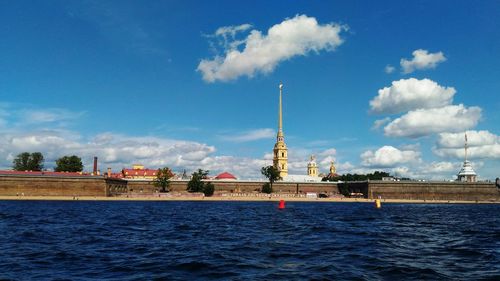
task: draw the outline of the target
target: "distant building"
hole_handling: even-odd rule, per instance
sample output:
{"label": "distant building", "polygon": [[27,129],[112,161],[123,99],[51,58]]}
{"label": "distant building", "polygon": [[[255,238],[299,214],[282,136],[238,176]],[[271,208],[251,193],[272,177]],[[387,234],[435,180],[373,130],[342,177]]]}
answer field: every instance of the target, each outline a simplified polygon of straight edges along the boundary
{"label": "distant building", "polygon": [[336,168],[334,162],[335,161],[331,161],[331,163],[328,176],[326,177],[331,178],[332,178],[340,176],[336,173]]}
{"label": "distant building", "polygon": [[307,166],[307,175],[313,177],[319,177],[318,167],[315,161],[315,158],[313,154],[310,158],[310,161]]}
{"label": "distant building", "polygon": [[288,174],[287,148],[284,139],[283,127],[282,116],[282,93],[283,85],[284,84],[280,83],[279,88],[280,92],[279,97],[279,104],[278,123],[278,127],[277,140],[274,146],[273,153],[273,165],[279,172],[279,176],[284,179]]}
{"label": "distant building", "polygon": [[151,180],[156,178],[156,176],[157,170],[153,169],[148,169],[143,166],[144,165],[138,164],[134,164],[132,168],[133,169],[126,168],[122,169],[121,174],[116,176],[120,178],[131,179],[146,179]]}
{"label": "distant building", "polygon": [[457,180],[463,182],[476,182],[476,179],[477,175],[473,168],[472,167],[471,163],[467,160],[467,152],[468,146],[467,139],[467,135],[465,132],[465,146],[464,144],[465,157],[463,165],[461,169],[457,175]]}
{"label": "distant building", "polygon": [[224,172],[220,174],[215,177],[214,179],[219,180],[237,180],[237,178],[235,176],[228,172]]}

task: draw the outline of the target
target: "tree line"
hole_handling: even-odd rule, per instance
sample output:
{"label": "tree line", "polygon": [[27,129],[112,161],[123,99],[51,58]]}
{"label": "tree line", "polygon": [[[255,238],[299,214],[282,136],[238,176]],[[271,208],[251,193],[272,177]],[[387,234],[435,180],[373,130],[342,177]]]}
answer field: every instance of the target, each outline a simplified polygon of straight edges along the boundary
{"label": "tree line", "polygon": [[390,174],[386,172],[380,171],[375,171],[374,173],[362,174],[350,174],[350,173],[339,175],[329,175],[323,178],[322,181],[357,181],[376,180],[382,180],[382,178],[386,177],[390,177]]}
{"label": "tree line", "polygon": [[[209,170],[198,169],[198,171],[193,172],[190,180],[187,186],[187,191],[191,193],[198,192],[202,193],[206,196],[212,196],[215,190],[215,186],[210,182],[206,182],[202,180],[209,178],[208,177]],[[170,179],[175,175],[169,167],[165,167],[157,170],[156,177],[153,181],[153,186],[160,188],[160,192],[170,192]]]}
{"label": "tree line", "polygon": [[[44,155],[40,152],[22,152],[15,157],[13,161],[13,170],[18,171],[42,171],[44,168]],[[56,160],[56,166],[53,171],[60,172],[81,172],[83,169],[83,164],[81,158],[75,155],[65,156],[61,157]]]}

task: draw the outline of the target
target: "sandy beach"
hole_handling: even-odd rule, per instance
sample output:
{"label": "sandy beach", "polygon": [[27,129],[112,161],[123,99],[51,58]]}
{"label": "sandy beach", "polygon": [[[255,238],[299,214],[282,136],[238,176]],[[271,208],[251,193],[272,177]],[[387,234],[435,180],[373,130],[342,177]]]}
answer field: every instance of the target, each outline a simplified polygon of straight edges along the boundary
{"label": "sandy beach", "polygon": [[[314,202],[323,203],[334,202],[357,203],[373,203],[375,199],[355,198],[311,198],[285,197],[275,196],[270,198],[268,197],[246,196],[220,196],[204,197],[182,196],[168,196],[162,197],[152,196],[130,197],[78,196],[79,197],[67,196],[0,196],[0,200],[14,200],[27,201],[31,200],[60,201],[247,201],[264,202],[268,201],[275,202],[282,200],[289,202]],[[500,203],[499,201],[469,201],[447,200],[416,200],[394,199],[382,199],[381,203],[400,203],[433,204],[496,204]]]}

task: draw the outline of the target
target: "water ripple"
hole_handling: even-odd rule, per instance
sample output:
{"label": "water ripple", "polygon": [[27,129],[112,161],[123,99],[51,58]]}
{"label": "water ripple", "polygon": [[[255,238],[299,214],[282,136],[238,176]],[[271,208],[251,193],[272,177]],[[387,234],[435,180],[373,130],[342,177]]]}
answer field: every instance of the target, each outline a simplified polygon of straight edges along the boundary
{"label": "water ripple", "polygon": [[323,203],[288,203],[286,210],[278,210],[274,202],[61,202],[42,201],[38,202],[9,201],[0,203],[0,280],[207,280],[329,280],[420,280],[424,279],[441,280],[500,279],[500,232],[499,205],[425,205],[386,204],[378,211],[370,204]]}

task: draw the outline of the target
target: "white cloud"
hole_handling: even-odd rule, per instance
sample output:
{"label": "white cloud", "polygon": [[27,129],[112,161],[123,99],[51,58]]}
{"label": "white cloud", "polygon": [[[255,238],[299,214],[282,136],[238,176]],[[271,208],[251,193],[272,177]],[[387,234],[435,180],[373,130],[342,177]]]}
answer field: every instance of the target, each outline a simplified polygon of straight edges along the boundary
{"label": "white cloud", "polygon": [[251,28],[253,26],[249,24],[241,24],[243,25],[233,26],[226,26],[218,28],[215,33],[216,36],[229,36],[234,38],[237,33],[240,32],[245,31]]}
{"label": "white cloud", "polygon": [[403,73],[407,74],[417,70],[431,69],[436,67],[440,63],[446,61],[446,58],[442,52],[432,53],[428,53],[428,50],[419,49],[412,52],[413,57],[410,61],[404,58],[400,60],[400,64],[403,70]]}
{"label": "white cloud", "polygon": [[471,107],[467,108],[461,104],[459,105],[449,105],[441,108],[419,109],[409,112],[393,121],[384,127],[384,132],[386,136],[395,137],[402,137],[417,138],[435,133],[450,132],[456,132],[476,126],[481,117],[481,108],[477,107]]}
{"label": "white cloud", "polygon": [[374,121],[374,125],[372,126],[372,130],[378,130],[378,129],[391,121],[391,118],[389,117],[385,117],[385,118]]}
{"label": "white cloud", "polygon": [[429,79],[424,79],[420,80],[413,78],[403,79],[397,81],[393,81],[391,86],[379,90],[378,95],[370,101],[371,112],[378,114],[389,114],[400,113],[405,111],[423,108],[429,108],[442,107],[451,104],[456,90],[452,87],[444,87]]}
{"label": "white cloud", "polygon": [[265,128],[261,129],[258,129],[252,130],[237,134],[220,136],[221,139],[223,140],[235,142],[246,142],[258,140],[262,139],[266,139],[273,138],[276,134],[274,130],[269,128]]}
{"label": "white cloud", "polygon": [[390,65],[386,65],[384,69],[385,73],[390,74],[394,72],[395,71],[395,67]]}
{"label": "white cloud", "polygon": [[[469,147],[476,146],[492,145],[493,144],[500,143],[500,136],[494,134],[488,131],[484,130],[478,131],[472,130],[467,132],[467,141]],[[439,134],[437,142],[438,147],[455,148],[463,148],[465,141],[465,132],[460,133],[445,133]]]}
{"label": "white cloud", "polygon": [[[298,15],[293,18],[287,19],[280,23],[273,26],[268,30],[267,35],[255,29],[243,40],[230,42],[225,44],[224,54],[222,56],[218,55],[211,59],[202,59],[197,68],[202,74],[205,81],[210,82],[232,80],[244,75],[252,77],[257,73],[271,73],[279,63],[295,56],[306,55],[311,52],[318,52],[323,50],[331,51],[344,42],[339,33],[347,29],[347,27],[332,23],[320,25],[314,17],[309,17],[305,15]],[[228,33],[232,35],[236,32],[250,28],[247,24],[239,27],[226,27],[217,31],[221,35],[225,36]],[[242,45],[242,50],[237,49]]]}
{"label": "white cloud", "polygon": [[[500,159],[500,136],[494,134],[488,131],[483,130],[481,131],[467,131],[468,143],[468,159]],[[439,135],[436,145],[433,149],[433,153],[441,157],[460,159],[463,159],[465,154],[464,149],[465,140],[463,131],[460,133],[443,133]]]}
{"label": "white cloud", "polygon": [[441,174],[445,173],[447,174],[451,174],[458,171],[460,169],[460,165],[457,161],[457,163],[447,162],[441,161],[443,162],[430,162],[432,163],[426,165],[422,165],[420,172],[431,174]]}
{"label": "white cloud", "polygon": [[384,146],[374,151],[370,150],[363,152],[360,156],[362,160],[362,165],[368,167],[373,167],[388,168],[397,166],[402,164],[411,162],[420,161],[420,152],[411,150],[401,150],[392,146]]}

